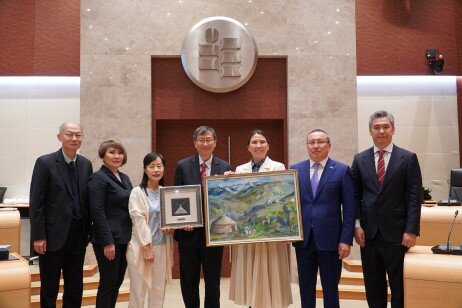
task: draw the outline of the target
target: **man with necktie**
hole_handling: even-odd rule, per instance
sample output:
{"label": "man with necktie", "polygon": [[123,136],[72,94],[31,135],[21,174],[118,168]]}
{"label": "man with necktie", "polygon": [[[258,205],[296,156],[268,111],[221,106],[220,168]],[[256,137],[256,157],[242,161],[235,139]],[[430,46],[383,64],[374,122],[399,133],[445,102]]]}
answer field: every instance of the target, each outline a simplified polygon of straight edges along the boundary
{"label": "man with necktie", "polygon": [[[200,308],[199,290],[200,274],[201,264],[203,270],[205,286],[205,293],[204,308],[220,308],[220,282],[223,247],[206,247],[205,231],[203,227],[193,229],[192,227],[186,227],[182,230],[179,229],[175,231],[174,238],[178,241],[178,245],[180,260],[180,282],[184,304],[186,308]],[[201,126],[196,129],[193,135],[193,142],[198,154],[184,159],[178,162],[175,173],[174,186],[202,184],[202,180],[205,176],[216,175],[223,175],[225,171],[231,170],[230,164],[214,156],[213,152],[216,146],[217,140],[217,135],[213,128],[206,126]]]}
{"label": "man with necktie", "polygon": [[393,308],[404,308],[403,269],[404,255],[409,248],[415,245],[417,235],[419,234],[422,196],[422,179],[420,167],[416,154],[400,148],[392,143],[392,138],[395,131],[394,118],[391,114],[385,111],[377,111],[369,117],[369,130],[375,146],[355,155],[352,167],[352,174],[357,202],[357,219],[355,229],[355,240],[360,246],[367,300],[369,307],[378,308],[387,308],[387,274],[392,295],[391,304]]}
{"label": "man with necktie", "polygon": [[41,156],[36,161],[33,172],[30,188],[30,211],[31,239],[34,249],[39,255],[39,263],[41,287],[40,294],[40,307],[56,307],[61,271],[64,279],[63,307],[81,307],[83,287],[83,266],[86,248],[89,240],[90,228],[89,202],[88,198],[87,185],[89,178],[93,171],[91,162],[83,156],[76,154],[82,143],[83,135],[81,127],[78,123],[65,122],[60,127],[57,137],[63,146],[56,152]]}
{"label": "man with necktie", "polygon": [[291,166],[290,169],[297,169],[298,173],[304,236],[304,241],[294,243],[297,259],[301,300],[303,308],[311,308],[316,306],[316,295],[317,273],[319,268],[323,292],[324,308],[339,308],[338,284],[340,277],[342,262],[341,260],[349,255],[353,239],[355,212],[354,190],[349,167],[328,157],[331,146],[330,140],[326,132],[320,129],[316,129],[307,134],[307,148],[309,159]]}

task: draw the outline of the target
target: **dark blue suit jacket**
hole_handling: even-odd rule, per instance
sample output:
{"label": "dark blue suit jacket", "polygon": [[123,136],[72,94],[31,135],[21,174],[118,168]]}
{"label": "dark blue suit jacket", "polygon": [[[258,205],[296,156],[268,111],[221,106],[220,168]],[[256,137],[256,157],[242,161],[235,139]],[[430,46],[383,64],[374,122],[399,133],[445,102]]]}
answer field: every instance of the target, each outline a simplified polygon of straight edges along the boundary
{"label": "dark blue suit jacket", "polygon": [[[174,186],[202,184],[201,181],[200,174],[199,157],[198,155],[194,155],[178,162],[175,172]],[[174,238],[182,245],[191,246],[195,245],[198,240],[205,242],[205,236],[204,227],[199,228],[194,228],[193,231],[186,231],[179,229],[175,230]],[[214,156],[213,155],[210,175],[223,175],[227,171],[231,170],[230,164]]]}
{"label": "dark blue suit jacket", "polygon": [[357,218],[361,220],[361,225],[365,232],[366,239],[373,239],[378,231],[387,242],[402,243],[403,232],[419,235],[422,195],[422,178],[417,155],[394,145],[382,185],[378,186],[373,147],[355,155],[352,167],[352,175],[356,191],[357,207]]}
{"label": "dark blue suit jacket", "polygon": [[293,243],[295,247],[306,247],[310,234],[311,226],[312,226],[315,243],[318,249],[328,251],[337,251],[339,243],[352,244],[354,230],[355,216],[355,203],[353,182],[351,178],[350,169],[347,165],[337,162],[329,158],[326,163],[317,190],[315,197],[311,189],[310,172],[310,161],[306,160],[291,166],[290,169],[297,169],[298,173],[304,232],[304,242]]}
{"label": "dark blue suit jacket", "polygon": [[111,244],[128,244],[131,238],[132,230],[132,224],[128,209],[128,203],[132,185],[128,176],[121,172],[119,172],[122,181],[119,181],[115,175],[104,165],[98,171],[92,174],[88,183],[88,187],[90,200],[90,209],[93,223],[92,236],[92,243],[104,246]]}
{"label": "dark blue suit jacket", "polygon": [[[47,239],[47,251],[56,251],[62,248],[67,238],[71,224],[73,214],[72,195],[72,189],[70,181],[66,162],[61,149],[56,152],[39,157],[36,162],[33,171],[30,189],[30,203],[29,207],[30,213],[31,235],[31,241]],[[82,211],[83,219],[83,238],[87,238],[90,232],[90,218],[88,204],[87,182],[93,171],[91,162],[81,155],[77,155],[76,163],[78,176],[80,206]]]}

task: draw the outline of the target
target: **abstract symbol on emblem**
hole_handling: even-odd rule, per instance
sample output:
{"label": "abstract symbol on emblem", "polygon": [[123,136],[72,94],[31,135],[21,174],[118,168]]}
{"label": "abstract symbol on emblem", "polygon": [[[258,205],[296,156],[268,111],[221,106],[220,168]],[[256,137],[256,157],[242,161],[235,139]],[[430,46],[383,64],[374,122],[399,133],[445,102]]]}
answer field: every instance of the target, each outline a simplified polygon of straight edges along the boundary
{"label": "abstract symbol on emblem", "polygon": [[208,91],[220,93],[232,91],[244,85],[251,77],[256,67],[258,56],[256,44],[253,38],[246,28],[240,23],[233,19],[225,17],[211,17],[203,20],[194,26],[189,33],[183,44],[181,55],[183,67],[191,80],[200,87]]}

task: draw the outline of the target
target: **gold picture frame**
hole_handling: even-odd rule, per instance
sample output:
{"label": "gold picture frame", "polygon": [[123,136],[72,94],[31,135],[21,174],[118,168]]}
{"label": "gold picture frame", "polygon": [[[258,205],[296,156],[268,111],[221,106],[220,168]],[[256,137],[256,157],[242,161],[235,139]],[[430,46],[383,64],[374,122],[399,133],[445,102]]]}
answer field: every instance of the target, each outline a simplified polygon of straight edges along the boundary
{"label": "gold picture frame", "polygon": [[303,227],[297,169],[281,171],[214,176],[206,177],[204,181],[204,201],[206,240],[206,246],[220,246],[234,244],[280,241],[298,241],[303,240]]}

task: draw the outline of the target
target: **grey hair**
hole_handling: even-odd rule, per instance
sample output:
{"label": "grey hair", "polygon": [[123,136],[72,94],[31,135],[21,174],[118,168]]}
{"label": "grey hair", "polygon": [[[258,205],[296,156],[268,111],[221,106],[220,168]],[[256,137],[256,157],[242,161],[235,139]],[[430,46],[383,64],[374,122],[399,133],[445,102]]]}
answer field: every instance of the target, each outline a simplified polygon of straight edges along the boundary
{"label": "grey hair", "polygon": [[388,118],[390,122],[392,127],[394,127],[394,116],[390,113],[386,111],[382,110],[381,110],[374,112],[369,118],[369,129],[371,129],[373,120],[380,118]]}
{"label": "grey hair", "polygon": [[64,131],[66,126],[70,124],[79,126],[82,133],[83,131],[83,129],[80,123],[78,123],[67,121],[68,122],[63,122],[59,127],[59,133],[63,133],[66,131]]}
{"label": "grey hair", "polygon": [[217,135],[215,131],[212,127],[206,126],[199,126],[194,132],[193,137],[193,141],[196,141],[197,137],[202,135],[208,132],[211,132],[213,136],[214,141],[215,140],[217,139]]}

